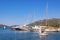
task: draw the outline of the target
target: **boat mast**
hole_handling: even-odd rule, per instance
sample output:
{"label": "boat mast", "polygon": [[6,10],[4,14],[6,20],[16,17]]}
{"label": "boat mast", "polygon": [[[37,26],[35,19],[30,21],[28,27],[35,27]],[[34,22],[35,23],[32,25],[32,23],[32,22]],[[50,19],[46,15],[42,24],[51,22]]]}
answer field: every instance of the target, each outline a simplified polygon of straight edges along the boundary
{"label": "boat mast", "polygon": [[48,1],[46,4],[46,26],[48,26],[48,20],[47,22],[48,16]]}

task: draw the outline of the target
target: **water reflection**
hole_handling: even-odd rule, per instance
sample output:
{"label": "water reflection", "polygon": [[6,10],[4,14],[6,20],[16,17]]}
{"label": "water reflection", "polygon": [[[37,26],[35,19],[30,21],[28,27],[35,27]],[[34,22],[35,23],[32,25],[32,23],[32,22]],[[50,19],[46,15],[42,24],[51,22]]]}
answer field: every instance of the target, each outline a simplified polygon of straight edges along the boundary
{"label": "water reflection", "polygon": [[47,36],[40,36],[40,40],[45,40]]}
{"label": "water reflection", "polygon": [[40,40],[47,40],[45,39],[49,36],[47,35],[42,35],[38,33],[38,34],[40,38]]}

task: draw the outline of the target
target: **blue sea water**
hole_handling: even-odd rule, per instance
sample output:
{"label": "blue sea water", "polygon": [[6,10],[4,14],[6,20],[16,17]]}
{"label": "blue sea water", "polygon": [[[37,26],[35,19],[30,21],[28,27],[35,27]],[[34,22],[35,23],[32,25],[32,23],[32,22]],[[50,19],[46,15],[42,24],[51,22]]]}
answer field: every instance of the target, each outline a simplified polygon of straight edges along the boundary
{"label": "blue sea water", "polygon": [[0,28],[0,40],[60,40],[60,32],[54,32],[48,33],[50,34],[46,37],[40,37],[38,33],[32,32],[27,32],[17,31],[13,31],[9,29],[6,29]]}

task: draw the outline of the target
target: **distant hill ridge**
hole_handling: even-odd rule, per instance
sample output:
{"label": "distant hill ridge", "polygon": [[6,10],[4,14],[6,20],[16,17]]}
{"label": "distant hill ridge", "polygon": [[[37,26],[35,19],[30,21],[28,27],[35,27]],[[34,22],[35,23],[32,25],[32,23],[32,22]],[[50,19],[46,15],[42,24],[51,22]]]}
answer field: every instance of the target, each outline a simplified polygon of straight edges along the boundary
{"label": "distant hill ridge", "polygon": [[7,25],[1,24],[0,23],[0,27],[5,27],[3,26],[9,27]]}
{"label": "distant hill ridge", "polygon": [[[53,26],[57,27],[60,26],[60,18],[54,18],[50,19],[45,19],[41,20],[28,24],[28,26],[32,26],[39,25],[44,26],[50,25],[48,26]],[[47,25],[46,24],[47,22]]]}

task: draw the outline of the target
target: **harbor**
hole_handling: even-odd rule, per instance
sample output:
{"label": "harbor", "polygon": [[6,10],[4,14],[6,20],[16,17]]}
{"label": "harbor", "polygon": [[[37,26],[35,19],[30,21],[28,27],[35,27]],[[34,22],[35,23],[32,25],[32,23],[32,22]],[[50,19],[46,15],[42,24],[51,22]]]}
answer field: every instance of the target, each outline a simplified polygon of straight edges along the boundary
{"label": "harbor", "polygon": [[0,0],[0,40],[60,40],[60,0]]}
{"label": "harbor", "polygon": [[[48,32],[60,32],[59,28],[52,28],[54,27],[45,28],[48,26],[36,26],[35,24],[34,28],[32,25],[31,29],[29,26],[24,26],[26,27],[22,26],[22,28],[19,26],[11,28],[13,30],[20,31],[24,31],[22,32],[26,31],[24,32],[37,32],[42,36],[47,36],[48,34]],[[31,31],[31,30],[32,30],[33,31]]]}
{"label": "harbor", "polygon": [[43,30],[44,28],[44,31],[49,32],[59,32],[60,30],[60,28],[56,28],[52,27],[47,28],[47,26],[38,26],[34,25],[36,26],[30,26],[32,27],[27,26],[23,27],[25,26],[20,27],[22,26],[11,27],[12,30],[16,30],[25,31],[23,30],[28,31],[29,31],[30,28],[33,28],[31,30],[35,31],[33,32],[38,32],[39,30]]}

